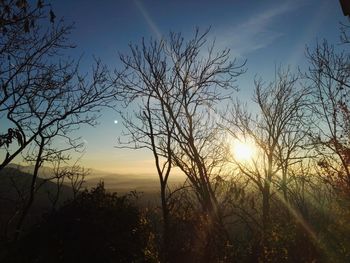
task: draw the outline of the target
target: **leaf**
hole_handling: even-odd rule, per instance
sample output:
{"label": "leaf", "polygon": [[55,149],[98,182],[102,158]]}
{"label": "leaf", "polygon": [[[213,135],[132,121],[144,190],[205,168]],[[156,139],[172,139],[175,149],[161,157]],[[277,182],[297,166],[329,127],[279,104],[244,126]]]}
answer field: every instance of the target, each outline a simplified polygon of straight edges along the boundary
{"label": "leaf", "polygon": [[29,31],[29,21],[27,18],[24,23],[24,30],[27,34]]}
{"label": "leaf", "polygon": [[16,2],[16,6],[19,8],[25,8],[27,4],[26,0],[19,0]]}
{"label": "leaf", "polygon": [[4,12],[8,14],[10,13],[10,9],[9,5],[6,5],[4,8]]}
{"label": "leaf", "polygon": [[54,23],[54,21],[56,17],[53,11],[51,9],[49,13],[50,17],[50,22],[53,23]]}
{"label": "leaf", "polygon": [[43,4],[42,0],[38,0],[37,4],[37,8],[41,9],[41,7],[42,9],[44,5]]}

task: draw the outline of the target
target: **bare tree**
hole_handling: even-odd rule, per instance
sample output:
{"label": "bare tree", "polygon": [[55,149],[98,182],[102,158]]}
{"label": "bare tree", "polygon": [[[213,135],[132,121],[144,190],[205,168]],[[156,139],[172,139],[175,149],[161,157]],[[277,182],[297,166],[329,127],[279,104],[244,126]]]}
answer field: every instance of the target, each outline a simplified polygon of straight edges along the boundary
{"label": "bare tree", "polygon": [[[86,173],[84,169],[76,165],[76,163],[69,167],[62,168],[62,163],[69,165],[68,161],[71,159],[68,153],[73,150],[78,150],[82,145],[77,143],[68,136],[68,131],[59,126],[55,126],[56,129],[50,128],[49,132],[46,130],[41,132],[30,146],[27,152],[22,154],[26,163],[33,163],[34,167],[29,186],[27,190],[28,192],[19,213],[18,219],[16,225],[15,239],[19,238],[26,219],[34,202],[35,197],[40,188],[47,182],[51,182],[56,183],[57,188],[55,193],[49,192],[48,196],[53,206],[54,210],[60,197],[62,184],[68,179],[71,183],[74,197],[75,197],[83,182],[83,179]],[[40,170],[44,164],[53,167],[53,174],[48,175],[44,178],[40,178],[40,184],[38,181],[40,174]],[[66,146],[58,148],[54,143],[61,137],[68,139]],[[60,146],[65,144],[61,141]]]}
{"label": "bare tree", "polygon": [[121,55],[121,60],[126,67],[118,82],[123,94],[123,98],[127,105],[133,105],[135,112],[130,116],[124,115],[124,123],[128,130],[130,135],[129,147],[139,148],[143,147],[151,150],[154,156],[158,175],[160,180],[163,216],[167,214],[166,195],[166,185],[172,167],[176,166],[186,175],[195,193],[205,215],[215,218],[218,209],[216,197],[211,181],[218,171],[224,160],[223,148],[219,139],[221,135],[217,125],[218,118],[215,112],[218,103],[223,103],[235,89],[234,81],[236,77],[243,73],[242,65],[237,65],[236,60],[230,61],[229,56],[229,50],[216,51],[213,44],[206,49],[208,30],[201,34],[197,29],[193,38],[187,41],[180,34],[170,33],[170,36],[159,41],[151,41],[147,44],[143,39],[141,46],[135,45],[130,45],[130,55]]}
{"label": "bare tree", "polygon": [[151,150],[153,154],[156,168],[160,183],[160,191],[163,218],[165,227],[168,225],[168,218],[169,210],[167,202],[168,188],[167,182],[172,168],[171,145],[172,140],[170,134],[174,131],[174,127],[164,107],[163,107],[156,102],[153,97],[153,91],[151,94],[144,98],[140,98],[140,110],[134,112],[134,116],[123,114],[121,115],[128,133],[123,135],[130,136],[130,141],[123,141],[119,140],[120,145],[116,147],[137,149],[146,148]]}
{"label": "bare tree", "polygon": [[312,91],[312,99],[313,101],[311,110],[314,117],[313,127],[313,131],[310,135],[315,147],[315,152],[318,157],[315,160],[321,170],[321,174],[326,181],[332,185],[336,190],[344,193],[349,196],[350,186],[350,103],[349,99],[350,95],[350,56],[346,49],[342,51],[337,51],[335,47],[325,41],[316,46],[315,50],[307,50],[307,55],[310,65],[309,70],[306,74],[307,79],[310,80],[310,84]]}
{"label": "bare tree", "polygon": [[[59,22],[43,28],[39,23],[46,16],[42,16],[42,6],[33,8],[25,1],[9,1],[9,3],[2,3],[5,16],[9,16],[5,11],[10,7],[10,14],[18,18],[15,22],[1,24],[2,30],[6,29],[0,43],[0,82],[2,90],[0,97],[0,107],[1,119],[8,124],[1,129],[0,146],[2,150],[2,160],[0,164],[0,170],[7,165],[27,147],[36,140],[40,134],[62,133],[58,136],[68,136],[68,130],[73,130],[84,124],[94,125],[100,109],[106,106],[111,106],[115,100],[116,91],[105,67],[98,60],[92,71],[92,77],[88,77],[84,74],[79,74],[79,64],[63,55],[65,49],[73,47],[67,40],[71,27]],[[23,30],[22,26],[28,18],[33,20],[30,31]],[[24,2],[24,7],[20,9],[19,14],[15,14],[17,2]],[[17,145],[12,142],[17,141]]]}
{"label": "bare tree", "polygon": [[[131,46],[131,56],[121,56],[121,60],[125,64],[126,69],[118,84],[122,87],[124,95],[128,102],[141,101],[142,103],[137,116],[143,125],[134,124],[133,129],[138,131],[139,136],[133,136],[132,141],[137,144],[151,149],[156,157],[159,153],[155,150],[160,149],[169,162],[177,166],[185,173],[195,189],[199,197],[204,210],[213,210],[212,200],[214,196],[210,184],[209,166],[205,161],[213,158],[208,158],[210,154],[209,148],[214,141],[217,130],[215,126],[213,110],[217,103],[229,97],[229,89],[234,88],[234,78],[242,73],[242,65],[237,66],[235,61],[229,61],[229,50],[216,52],[213,45],[209,47],[205,56],[201,51],[206,43],[207,30],[202,34],[197,30],[193,39],[186,42],[180,34],[171,33],[169,39],[163,39],[159,41],[153,41],[148,45],[143,41],[141,47]],[[157,145],[153,145],[153,138],[159,140]],[[128,121],[126,126],[130,127],[131,121]],[[161,137],[165,135],[166,141]]]}
{"label": "bare tree", "polygon": [[255,88],[254,101],[258,108],[258,115],[255,117],[237,101],[231,113],[232,118],[228,120],[230,127],[229,133],[237,140],[242,141],[251,141],[256,148],[255,156],[250,160],[242,161],[233,156],[233,163],[238,169],[238,173],[248,177],[257,190],[261,194],[262,202],[262,229],[263,233],[268,232],[271,225],[270,210],[272,196],[279,195],[279,191],[283,192],[279,201],[288,202],[288,186],[294,165],[300,162],[305,154],[303,147],[305,140],[305,132],[302,128],[305,117],[307,103],[307,90],[298,85],[298,76],[293,75],[289,70],[284,71],[281,68],[277,73],[276,79],[272,82],[265,86],[262,80],[255,80]]}
{"label": "bare tree", "polygon": [[52,172],[49,176],[41,177],[41,180],[43,180],[43,183],[49,182],[53,182],[57,188],[53,189],[49,189],[47,193],[50,201],[52,205],[52,210],[56,210],[60,200],[62,193],[62,189],[64,185],[70,186],[72,193],[72,197],[74,201],[77,196],[82,189],[85,182],[85,178],[89,175],[90,170],[83,167],[78,164],[80,160],[83,155],[76,160],[73,165],[66,162],[70,160],[70,156],[64,155],[64,151],[54,152],[55,157],[54,155],[48,160],[46,165],[52,166]]}
{"label": "bare tree", "polygon": [[[24,104],[22,99],[25,94],[33,92],[31,87],[40,74],[38,70],[45,68],[47,59],[60,49],[72,47],[66,42],[66,36],[72,28],[61,24],[55,25],[52,10],[50,10],[51,20],[52,24],[44,23],[47,27],[47,29],[37,25],[46,18],[46,13],[49,13],[47,5],[44,5],[43,1],[38,1],[37,6],[30,6],[28,2],[24,1],[2,1],[0,4],[0,30],[2,34],[0,42],[0,82],[2,91],[0,95],[0,108],[1,118],[3,122],[8,122],[6,114],[19,105]],[[26,142],[25,135],[15,127],[10,127],[6,130],[2,130],[0,137],[0,148],[9,148],[16,139],[21,149]],[[6,150],[4,161],[1,165],[1,169],[11,160],[11,154]]]}
{"label": "bare tree", "polygon": [[[36,156],[27,158],[35,162],[35,168],[33,173],[30,198],[25,206],[17,228],[20,229],[34,199],[35,190],[35,185],[38,175],[39,170],[43,163],[51,158],[56,157],[58,153],[79,149],[82,145],[77,138],[72,137],[71,132],[77,130],[82,125],[97,125],[98,113],[102,107],[112,106],[115,99],[116,92],[109,81],[106,69],[98,62],[96,67],[93,71],[91,83],[88,82],[85,77],[79,75],[76,66],[69,71],[70,63],[62,67],[62,65],[47,65],[43,70],[39,77],[33,85],[29,87],[33,92],[23,94],[21,103],[13,105],[8,110],[7,115],[7,119],[16,126],[15,130],[21,134],[22,141],[17,149],[10,153],[11,149],[7,148],[7,154],[1,165],[2,168],[9,163],[14,158],[26,148],[30,147],[32,150],[31,155]],[[61,149],[54,146],[57,140],[65,141],[67,146]]]}
{"label": "bare tree", "polygon": [[[115,87],[114,78],[110,76],[108,70],[100,61],[96,60],[90,75],[80,73],[79,63],[65,56],[65,49],[74,47],[67,42],[72,26],[66,26],[61,22],[55,23],[53,11],[49,12],[51,23],[46,23],[42,21],[46,17],[43,12],[48,8],[39,1],[37,7],[32,7],[25,1],[2,1],[1,6],[3,12],[0,26],[4,36],[0,42],[0,83],[2,91],[0,97],[0,117],[7,125],[1,127],[0,147],[2,151],[0,171],[22,153],[26,160],[34,163],[34,170],[30,185],[29,196],[20,214],[17,224],[17,238],[34,199],[39,171],[44,162],[51,162],[55,159],[62,157],[61,153],[67,152],[81,148],[82,144],[72,132],[84,125],[96,126],[100,110],[105,107],[115,108],[117,91]],[[62,148],[57,147],[59,141],[63,141]],[[30,29],[26,29],[28,20],[30,24]],[[14,16],[14,20],[8,19],[9,16]]]}

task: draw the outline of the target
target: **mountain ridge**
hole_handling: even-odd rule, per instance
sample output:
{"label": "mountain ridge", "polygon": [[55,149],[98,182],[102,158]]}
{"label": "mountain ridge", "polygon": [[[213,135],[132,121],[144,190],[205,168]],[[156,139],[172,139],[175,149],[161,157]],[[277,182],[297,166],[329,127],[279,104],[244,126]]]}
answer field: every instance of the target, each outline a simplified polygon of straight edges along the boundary
{"label": "mountain ridge", "polygon": [[[91,168],[86,168],[89,170],[89,174],[84,178],[83,188],[90,188],[96,186],[99,182],[103,181],[105,186],[107,190],[115,192],[119,192],[123,193],[132,191],[134,190],[144,192],[159,192],[159,180],[157,174],[139,174],[125,173],[127,174],[108,172]],[[33,173],[34,169],[34,165],[29,165],[27,166],[19,164],[13,163],[15,164],[9,164],[7,167],[16,169],[29,174]],[[44,178],[48,176],[53,173],[53,168],[45,166],[42,166],[39,171],[39,178]],[[184,183],[184,177],[180,176],[173,176],[175,177],[170,177],[169,181],[171,185],[176,185]],[[64,184],[69,186],[69,182],[65,182]]]}

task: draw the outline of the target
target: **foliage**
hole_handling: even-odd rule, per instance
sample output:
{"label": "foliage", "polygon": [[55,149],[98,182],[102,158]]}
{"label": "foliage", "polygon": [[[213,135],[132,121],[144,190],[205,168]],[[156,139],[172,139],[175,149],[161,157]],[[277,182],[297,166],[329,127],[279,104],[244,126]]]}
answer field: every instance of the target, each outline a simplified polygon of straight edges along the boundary
{"label": "foliage", "polygon": [[13,254],[8,255],[7,262],[125,262],[152,262],[151,254],[148,245],[149,235],[149,231],[147,223],[138,209],[132,202],[128,196],[118,196],[114,193],[107,193],[102,182],[97,187],[81,192],[77,198],[72,201],[68,202],[56,212],[50,214],[27,235],[21,239],[14,249]]}

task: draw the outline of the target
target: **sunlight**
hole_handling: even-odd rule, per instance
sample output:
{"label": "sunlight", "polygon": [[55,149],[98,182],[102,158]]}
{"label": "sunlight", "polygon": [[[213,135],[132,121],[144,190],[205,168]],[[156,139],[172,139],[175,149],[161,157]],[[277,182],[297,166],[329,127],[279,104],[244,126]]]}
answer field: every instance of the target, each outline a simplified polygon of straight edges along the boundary
{"label": "sunlight", "polygon": [[249,161],[254,157],[255,153],[255,147],[253,143],[248,141],[243,141],[235,140],[233,143],[232,148],[232,152],[234,157],[237,161],[244,162]]}

